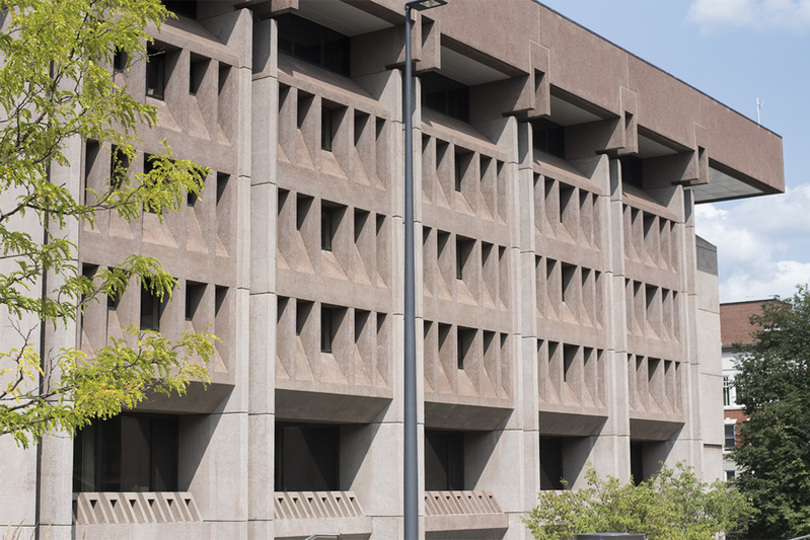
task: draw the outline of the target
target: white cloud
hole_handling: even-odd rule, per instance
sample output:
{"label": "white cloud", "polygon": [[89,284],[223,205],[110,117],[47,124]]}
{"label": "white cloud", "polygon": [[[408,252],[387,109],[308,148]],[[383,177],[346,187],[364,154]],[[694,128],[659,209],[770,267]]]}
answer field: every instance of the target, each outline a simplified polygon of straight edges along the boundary
{"label": "white cloud", "polygon": [[810,29],[810,0],[692,0],[687,15],[687,20],[698,25],[705,32],[711,32],[725,26],[740,27],[749,27],[759,29],[787,29],[798,32],[804,32]]}
{"label": "white cloud", "polygon": [[696,221],[697,233],[718,247],[720,282],[720,297],[723,302],[766,298],[775,295],[786,297],[794,295],[796,285],[810,282],[810,194],[810,184],[788,189],[784,195],[773,196],[751,199],[736,203],[724,203],[720,205],[701,205],[696,208]]}

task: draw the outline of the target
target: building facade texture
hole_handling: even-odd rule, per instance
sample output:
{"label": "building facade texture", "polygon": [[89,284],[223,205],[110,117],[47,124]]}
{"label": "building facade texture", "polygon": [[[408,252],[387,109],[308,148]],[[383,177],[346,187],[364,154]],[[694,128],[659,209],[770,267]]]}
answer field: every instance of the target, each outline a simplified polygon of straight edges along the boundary
{"label": "building facade texture", "polygon": [[[415,109],[413,134],[403,133],[404,3],[394,0],[226,0],[170,3],[180,17],[164,24],[150,49],[151,61],[116,69],[114,77],[159,110],[160,123],[143,134],[142,158],[129,165],[137,173],[166,138],[175,155],[210,167],[205,192],[162,223],[148,211],[134,224],[101,215],[94,229],[70,230],[79,245],[78,263],[87,276],[136,252],[156,256],[180,282],[171,303],[162,304],[133,284],[118,302],[94,304],[74,327],[47,332],[48,348],[74,344],[90,352],[131,324],[158,329],[170,338],[209,326],[221,339],[209,368],[213,382],[206,391],[196,383],[185,398],[154,399],[115,420],[94,423],[74,440],[55,434],[26,452],[1,439],[0,522],[54,538],[303,538],[322,531],[357,538],[389,539],[402,537],[403,163],[404,136],[412,136],[415,158],[416,315],[421,486],[420,527],[426,538],[526,538],[521,519],[535,504],[538,491],[582,486],[587,468],[623,478],[645,479],[663,463],[685,461],[709,480],[722,476],[720,325],[715,248],[694,234],[694,204],[783,191],[781,138],[702,93],[532,0],[451,1],[446,6],[414,14]],[[86,186],[102,190],[111,177],[110,147],[76,140],[68,151],[72,164],[52,173],[81,194]]]}

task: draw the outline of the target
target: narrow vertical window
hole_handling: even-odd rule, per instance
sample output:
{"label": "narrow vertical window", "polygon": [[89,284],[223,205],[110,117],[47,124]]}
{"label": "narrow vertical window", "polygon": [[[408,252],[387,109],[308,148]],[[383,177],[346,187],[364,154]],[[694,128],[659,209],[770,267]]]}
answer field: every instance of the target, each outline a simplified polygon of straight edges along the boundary
{"label": "narrow vertical window", "polygon": [[333,128],[334,130],[333,121],[333,111],[326,107],[322,107],[321,114],[321,146],[323,150],[331,152],[333,148]]}
{"label": "narrow vertical window", "polygon": [[165,96],[166,76],[166,57],[165,52],[154,47],[147,47],[148,62],[146,72],[147,81],[146,82],[146,94],[148,96],[163,100]]}
{"label": "narrow vertical window", "polygon": [[333,216],[333,210],[329,207],[322,207],[321,216],[321,249],[327,251],[332,251],[334,235]]}
{"label": "narrow vertical window", "polygon": [[113,144],[111,148],[110,167],[111,171],[110,178],[110,186],[112,190],[120,189],[124,183],[126,179],[129,167],[129,157],[117,146]]}
{"label": "narrow vertical window", "polygon": [[117,47],[114,52],[113,59],[113,67],[115,72],[124,71],[128,66],[128,54],[123,50]]}
{"label": "narrow vertical window", "polygon": [[140,330],[150,330],[159,331],[160,327],[160,314],[161,302],[157,295],[153,292],[147,283],[143,283],[141,292]]}
{"label": "narrow vertical window", "polygon": [[322,307],[321,312],[321,353],[333,353],[334,327],[334,310],[330,308]]}

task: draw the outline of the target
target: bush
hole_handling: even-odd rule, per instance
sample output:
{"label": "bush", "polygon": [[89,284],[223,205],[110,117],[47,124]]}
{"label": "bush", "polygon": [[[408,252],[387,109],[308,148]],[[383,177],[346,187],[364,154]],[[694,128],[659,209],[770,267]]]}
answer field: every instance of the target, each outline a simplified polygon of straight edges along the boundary
{"label": "bush", "polygon": [[660,472],[650,479],[637,485],[630,482],[623,484],[614,477],[601,478],[592,468],[586,473],[587,487],[575,491],[543,492],[539,493],[539,502],[524,522],[537,540],[571,540],[574,534],[613,532],[646,534],[648,540],[712,540],[717,532],[739,531],[752,518],[754,510],[750,502],[733,487],[723,482],[718,481],[710,485],[698,479],[692,468],[679,464],[673,469],[663,466]]}

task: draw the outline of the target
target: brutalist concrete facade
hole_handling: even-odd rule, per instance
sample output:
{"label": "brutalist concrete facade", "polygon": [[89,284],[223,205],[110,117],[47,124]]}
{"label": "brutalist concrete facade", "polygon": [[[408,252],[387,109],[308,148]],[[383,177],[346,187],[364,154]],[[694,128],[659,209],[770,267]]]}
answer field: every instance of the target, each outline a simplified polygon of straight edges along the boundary
{"label": "brutalist concrete facade", "polygon": [[[82,272],[117,264],[130,252],[154,254],[180,282],[172,302],[160,307],[133,285],[118,303],[92,306],[77,327],[48,333],[48,347],[72,343],[92,352],[128,324],[155,324],[169,337],[208,325],[222,338],[210,367],[213,383],[206,392],[195,384],[186,398],[153,400],[114,424],[96,425],[76,443],[56,434],[27,452],[2,439],[0,522],[55,538],[304,538],[317,532],[342,533],[344,538],[399,538],[402,534],[403,114],[404,15],[402,2],[387,0],[255,0],[171,4],[186,15],[164,25],[151,51],[162,75],[137,62],[114,75],[160,111],[160,125],[143,132],[143,156],[160,151],[164,137],[177,155],[211,167],[204,194],[161,224],[148,212],[132,225],[103,215],[93,229],[75,230]],[[663,462],[686,461],[710,480],[722,474],[720,333],[715,249],[694,235],[695,203],[780,192],[784,187],[780,137],[532,0],[452,1],[446,6],[416,14],[413,39],[417,75],[414,125],[419,417],[425,496],[420,527],[426,538],[526,538],[520,518],[534,506],[538,490],[582,485],[588,463],[604,475],[647,477]],[[76,141],[71,148],[72,167],[54,170],[81,193],[84,186],[102,188],[111,176],[109,147]]]}

